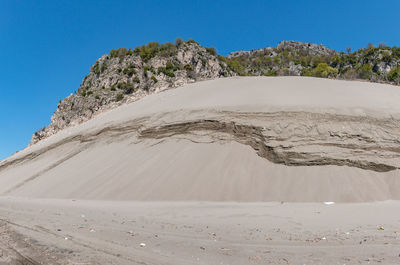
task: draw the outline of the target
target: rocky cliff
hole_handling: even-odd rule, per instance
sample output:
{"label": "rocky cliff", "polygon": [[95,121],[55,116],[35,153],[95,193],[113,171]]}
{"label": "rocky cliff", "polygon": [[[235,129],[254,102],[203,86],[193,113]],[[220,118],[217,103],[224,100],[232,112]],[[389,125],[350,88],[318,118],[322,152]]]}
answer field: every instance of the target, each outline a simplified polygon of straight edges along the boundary
{"label": "rocky cliff", "polygon": [[30,144],[33,144],[69,126],[76,125],[91,118],[96,114],[128,102],[134,101],[147,95],[196,81],[234,75],[236,74],[228,68],[226,63],[218,59],[215,49],[203,47],[193,40],[185,41],[177,40],[175,44],[169,43],[161,44],[154,42],[138,47],[133,50],[122,48],[114,50],[98,59],[91,68],[89,73],[84,79],[78,91],[61,101],[60,101],[54,114],[51,119],[50,125],[36,132],[33,136]]}
{"label": "rocky cliff", "polygon": [[366,48],[350,53],[338,52],[323,45],[293,41],[281,41],[277,47],[269,47],[248,51],[239,51],[231,53],[226,57],[217,54],[215,49],[203,47],[193,40],[185,41],[178,39],[175,44],[169,43],[161,44],[154,42],[132,49],[121,48],[114,50],[98,59],[91,68],[89,73],[84,79],[78,91],[61,101],[51,119],[50,125],[34,133],[30,144],[33,144],[67,127],[78,124],[91,118],[97,114],[125,103],[134,101],[147,95],[196,81],[236,75],[271,76],[313,76],[327,78],[354,79],[362,79],[377,82],[400,84],[400,48],[381,45],[377,47],[370,45]]}

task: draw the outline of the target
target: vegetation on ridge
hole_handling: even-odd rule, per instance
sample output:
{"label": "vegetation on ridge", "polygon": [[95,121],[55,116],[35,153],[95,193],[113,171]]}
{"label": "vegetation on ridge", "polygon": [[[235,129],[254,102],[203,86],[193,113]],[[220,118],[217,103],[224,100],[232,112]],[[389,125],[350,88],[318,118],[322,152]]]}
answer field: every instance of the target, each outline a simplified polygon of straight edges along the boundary
{"label": "vegetation on ridge", "polygon": [[52,118],[51,124],[35,133],[30,143],[34,143],[64,128],[91,118],[94,113],[116,106],[131,99],[137,99],[149,93],[201,80],[235,75],[246,76],[311,76],[325,78],[358,79],[395,84],[400,84],[400,48],[380,44],[377,48],[370,43],[366,48],[351,52],[351,48],[346,48],[347,52],[337,52],[321,45],[291,41],[283,41],[278,46],[249,51],[240,51],[232,53],[225,57],[217,53],[216,49],[203,47],[192,39],[185,41],[179,38],[174,43],[168,42],[163,44],[152,42],[132,49],[123,47],[111,50],[109,54],[104,55],[93,64],[88,75],[84,79],[79,89],[72,95],[59,102],[57,109]]}
{"label": "vegetation on ridge", "polygon": [[234,53],[223,59],[234,72],[241,76],[264,75],[268,76],[273,75],[295,75],[345,79],[349,80],[358,79],[366,80],[374,82],[382,82],[400,85],[400,47],[389,47],[382,43],[377,47],[371,44],[365,48],[352,52],[350,47],[347,48],[348,53],[334,51],[334,50],[316,55],[311,53],[306,43],[298,43],[294,47],[289,45],[275,48],[267,48],[249,52]]}

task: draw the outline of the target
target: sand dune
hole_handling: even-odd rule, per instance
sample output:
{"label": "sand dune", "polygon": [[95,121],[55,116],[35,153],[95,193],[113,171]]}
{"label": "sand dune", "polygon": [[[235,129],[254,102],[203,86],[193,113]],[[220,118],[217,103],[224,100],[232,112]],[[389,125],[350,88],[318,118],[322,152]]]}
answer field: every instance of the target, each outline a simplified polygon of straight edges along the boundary
{"label": "sand dune", "polygon": [[24,150],[1,162],[0,167],[0,194],[4,196],[15,196],[35,198],[72,198],[98,200],[191,200],[255,202],[268,201],[319,202],[323,201],[354,202],[400,199],[400,122],[400,88],[388,85],[311,78],[289,77],[272,78],[264,77],[246,77],[221,79],[196,83],[146,97],[136,102],[114,109],[78,126],[67,129]]}
{"label": "sand dune", "polygon": [[146,97],[136,102],[114,109],[78,126],[64,130],[0,162],[0,264],[69,264],[169,264],[376,264],[398,264],[400,259],[399,246],[399,211],[400,185],[400,88],[394,86],[323,79],[290,77],[273,78],[261,77],[245,77],[200,82]]}

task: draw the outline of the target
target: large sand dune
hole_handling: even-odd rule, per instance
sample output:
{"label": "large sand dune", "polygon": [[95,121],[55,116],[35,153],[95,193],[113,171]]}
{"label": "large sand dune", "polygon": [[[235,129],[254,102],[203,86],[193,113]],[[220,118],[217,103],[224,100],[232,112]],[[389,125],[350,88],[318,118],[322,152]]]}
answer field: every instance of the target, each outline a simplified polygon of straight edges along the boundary
{"label": "large sand dune", "polygon": [[4,196],[17,196],[35,198],[67,198],[113,200],[197,200],[220,201],[279,201],[310,202],[322,201],[355,202],[396,199],[400,199],[400,88],[388,85],[311,78],[289,77],[270,78],[266,77],[246,77],[221,79],[196,83],[150,96],[108,112],[78,126],[67,129],[24,150],[1,162],[0,167],[0,194]]}
{"label": "large sand dune", "polygon": [[[310,78],[287,77],[277,78],[250,77],[214,80],[189,85],[150,96],[108,112],[78,126],[67,129],[0,162],[0,264],[53,264],[64,265],[133,264],[150,265],[205,264],[399,264],[399,202],[394,200],[400,198],[400,122],[400,88],[386,85]],[[364,202],[327,204],[321,201],[350,202]],[[382,202],[365,202],[390,199]]]}

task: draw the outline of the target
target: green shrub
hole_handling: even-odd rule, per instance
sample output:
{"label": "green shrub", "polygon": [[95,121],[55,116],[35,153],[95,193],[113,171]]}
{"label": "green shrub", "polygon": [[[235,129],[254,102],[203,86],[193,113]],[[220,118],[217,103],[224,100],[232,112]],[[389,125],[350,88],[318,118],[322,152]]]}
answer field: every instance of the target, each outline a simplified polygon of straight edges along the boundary
{"label": "green shrub", "polygon": [[197,42],[190,38],[191,39],[189,39],[184,43],[191,44],[199,44]]}
{"label": "green shrub", "polygon": [[169,71],[173,70],[171,71],[175,71],[179,70],[179,65],[177,64],[173,64],[173,63],[168,61],[166,64],[165,68],[167,68],[165,69]]}
{"label": "green shrub", "polygon": [[94,65],[92,67],[92,72],[96,74],[96,75],[100,74],[100,66],[98,61],[96,61]]}
{"label": "green shrub", "polygon": [[227,62],[227,58],[221,55],[218,55],[218,59],[221,61],[225,62],[226,63]]}
{"label": "green shrub", "polygon": [[278,73],[279,76],[289,76],[290,74],[290,69],[286,67],[285,68],[281,68]]}
{"label": "green shrub", "polygon": [[233,71],[239,75],[241,76],[245,76],[246,75],[246,71],[245,66],[238,60],[240,59],[235,58],[227,61],[228,67]]}
{"label": "green shrub", "polygon": [[181,39],[183,38],[178,38],[180,37],[176,38],[175,43],[175,44],[178,48],[180,46],[185,42]]}
{"label": "green shrub", "polygon": [[137,73],[136,72],[135,67],[131,65],[131,66],[126,67],[123,71],[123,74],[127,75],[129,77],[134,76],[132,75]]}
{"label": "green shrub", "polygon": [[387,75],[387,77],[389,81],[397,81],[395,80],[400,79],[400,66],[396,66],[391,69]]}
{"label": "green shrub", "polygon": [[146,66],[148,65],[144,66],[144,69],[143,67],[145,75],[147,71],[149,71],[153,73],[154,75],[156,73],[153,67],[151,66]]}
{"label": "green shrub", "polygon": [[154,76],[152,76],[151,79],[152,81],[153,79],[154,83],[157,83],[158,81],[156,77]]}
{"label": "green shrub", "polygon": [[116,91],[116,85],[115,84],[111,86],[110,89],[112,91]]}
{"label": "green shrub", "polygon": [[159,67],[158,70],[158,74],[162,73],[167,76],[171,77],[175,77],[175,74],[170,70],[169,70],[165,67]]}
{"label": "green shrub", "polygon": [[276,71],[272,70],[267,71],[264,75],[267,76],[277,76],[278,75]]}
{"label": "green shrub", "polygon": [[130,94],[134,92],[134,88],[133,84],[125,82],[121,82],[117,84],[117,88],[123,90],[124,94]]}
{"label": "green shrub", "polygon": [[138,83],[140,83],[140,79],[136,76],[133,80],[133,82]]}
{"label": "green shrub", "polygon": [[326,63],[319,63],[316,68],[312,71],[312,75],[318,77],[324,77],[322,78],[331,77],[336,77],[338,73],[338,69],[331,67]]}
{"label": "green shrub", "polygon": [[184,66],[185,71],[186,70],[187,71],[193,71],[193,69],[191,65],[187,64]]}
{"label": "green shrub", "polygon": [[93,91],[87,91],[86,95],[89,96],[93,94]]}
{"label": "green shrub", "polygon": [[392,55],[390,51],[386,50],[382,52],[382,61],[386,62],[390,62],[392,59]]}
{"label": "green shrub", "polygon": [[164,44],[161,44],[160,46],[160,50],[159,52],[160,56],[167,57],[169,57],[175,55],[177,52],[177,46],[171,43],[172,42],[168,42]]}
{"label": "green shrub", "polygon": [[118,93],[115,100],[117,101],[121,101],[124,97],[125,96],[121,93]]}
{"label": "green shrub", "polygon": [[101,99],[100,98],[100,97],[97,93],[95,96],[96,101],[97,100]]}
{"label": "green shrub", "polygon": [[107,65],[104,61],[101,66],[100,72],[102,73],[107,69]]}
{"label": "green shrub", "polygon": [[142,59],[146,62],[157,55],[158,51],[159,53],[160,46],[158,42],[150,42],[146,45],[143,45],[139,50],[139,54]]}
{"label": "green shrub", "polygon": [[313,71],[309,68],[303,68],[301,72],[301,76],[313,76]]}
{"label": "green shrub", "polygon": [[87,93],[86,90],[82,90],[81,95],[84,97],[86,97]]}
{"label": "green shrub", "polygon": [[316,57],[312,57],[312,58],[311,62],[312,66],[317,66],[317,68],[319,64],[324,63],[324,61],[321,57],[317,56]]}
{"label": "green shrub", "polygon": [[215,48],[213,47],[209,47],[211,48],[205,48],[207,52],[211,54],[212,55],[216,56],[217,54],[217,52]]}
{"label": "green shrub", "polygon": [[400,48],[396,47],[393,47],[392,50],[392,56],[398,58],[400,58]]}
{"label": "green shrub", "polygon": [[111,59],[112,58],[120,57],[119,58],[121,59],[125,57],[128,53],[128,50],[124,47],[122,47],[118,49],[112,49],[110,52]]}
{"label": "green shrub", "polygon": [[273,63],[277,65],[278,64],[280,63],[280,58],[278,56],[274,56],[273,59]]}
{"label": "green shrub", "polygon": [[372,66],[369,64],[364,64],[358,69],[359,75],[359,77],[363,79],[369,79],[371,77],[372,71]]}

